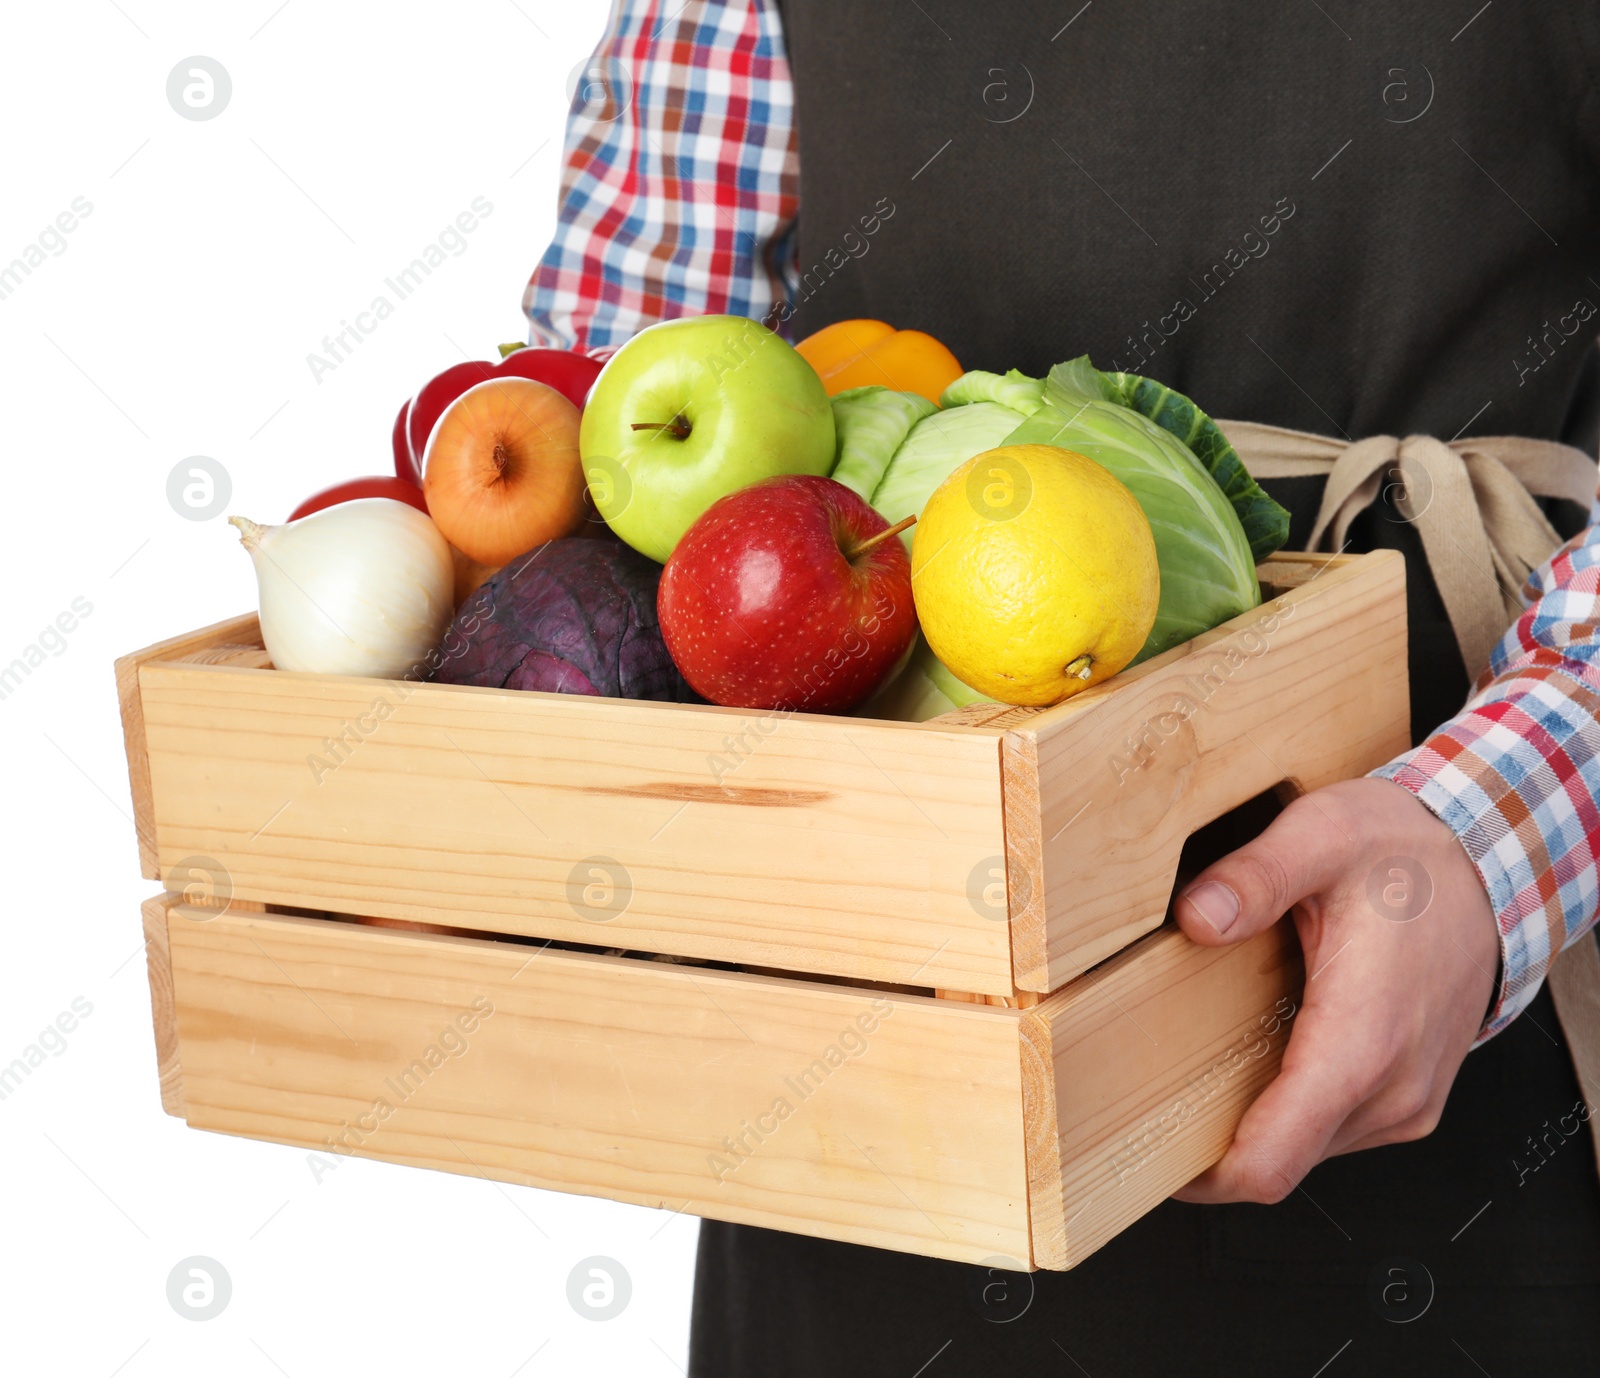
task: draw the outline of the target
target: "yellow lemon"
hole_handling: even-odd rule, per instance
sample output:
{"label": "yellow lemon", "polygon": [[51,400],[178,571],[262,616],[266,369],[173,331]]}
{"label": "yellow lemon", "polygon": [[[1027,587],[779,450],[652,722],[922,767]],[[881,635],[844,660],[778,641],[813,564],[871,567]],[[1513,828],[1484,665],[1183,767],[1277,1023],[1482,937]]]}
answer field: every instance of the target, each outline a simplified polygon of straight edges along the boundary
{"label": "yellow lemon", "polygon": [[1122,670],[1141,649],[1155,620],[1160,588],[1156,549],[1150,525],[1132,492],[1105,468],[1079,453],[1053,446],[1029,444],[994,449],[975,456],[953,472],[929,499],[914,530],[912,572],[915,607],[928,645],[956,677],[983,694],[1010,704],[1045,705],[1058,702]]}

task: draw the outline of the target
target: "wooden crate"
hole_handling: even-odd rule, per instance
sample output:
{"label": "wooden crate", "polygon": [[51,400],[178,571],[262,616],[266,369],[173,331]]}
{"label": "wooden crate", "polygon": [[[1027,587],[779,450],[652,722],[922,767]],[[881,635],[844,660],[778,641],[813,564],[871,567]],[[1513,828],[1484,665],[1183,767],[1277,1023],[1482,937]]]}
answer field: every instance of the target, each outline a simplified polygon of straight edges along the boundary
{"label": "wooden crate", "polygon": [[1058,1269],[1071,1267],[1221,1155],[1244,1109],[1277,1069],[1294,1017],[1301,970],[1288,924],[1232,948],[1204,949],[1168,926],[1027,1011],[909,993],[577,952],[525,941],[399,931],[332,919],[196,907],[165,893],[144,906],[164,1105],[193,1126],[302,1146],[329,1160],[347,1153],[956,1260]]}
{"label": "wooden crate", "polygon": [[267,666],[254,617],[239,618],[130,656],[117,664],[144,874],[183,892],[201,872],[235,898],[951,991],[1016,1004],[1056,989],[1161,923],[1183,841],[1198,828],[1273,786],[1299,791],[1365,772],[1408,745],[1403,562],[1389,552],[1359,556],[1273,556],[1260,569],[1269,599],[1259,608],[1050,710],[970,710],[925,725],[276,672]]}
{"label": "wooden crate", "polygon": [[163,1104],[199,1127],[960,1260],[1069,1268],[1216,1159],[1283,1055],[1303,977],[1288,924],[1231,949],[1200,949],[1164,921],[1186,839],[1249,800],[1312,788],[1371,769],[1408,743],[1403,562],[1389,553],[1356,557],[1275,556],[1262,566],[1265,605],[1052,710],[973,708],[921,725],[284,673],[270,669],[252,616],[160,644],[117,663],[143,871],[168,887],[144,910]]}

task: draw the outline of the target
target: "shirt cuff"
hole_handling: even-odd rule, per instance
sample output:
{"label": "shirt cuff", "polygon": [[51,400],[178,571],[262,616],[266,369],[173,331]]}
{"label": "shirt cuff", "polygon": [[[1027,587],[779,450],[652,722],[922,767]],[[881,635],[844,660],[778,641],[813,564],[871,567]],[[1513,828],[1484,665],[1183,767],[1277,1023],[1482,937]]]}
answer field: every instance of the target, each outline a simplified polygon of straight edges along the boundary
{"label": "shirt cuff", "polygon": [[1454,832],[1481,878],[1496,918],[1501,950],[1501,982],[1477,1042],[1500,1032],[1534,1000],[1556,954],[1592,925],[1597,911],[1597,855],[1600,844],[1600,691],[1559,664],[1542,655],[1488,686],[1457,716],[1418,746],[1370,774],[1405,787]]}

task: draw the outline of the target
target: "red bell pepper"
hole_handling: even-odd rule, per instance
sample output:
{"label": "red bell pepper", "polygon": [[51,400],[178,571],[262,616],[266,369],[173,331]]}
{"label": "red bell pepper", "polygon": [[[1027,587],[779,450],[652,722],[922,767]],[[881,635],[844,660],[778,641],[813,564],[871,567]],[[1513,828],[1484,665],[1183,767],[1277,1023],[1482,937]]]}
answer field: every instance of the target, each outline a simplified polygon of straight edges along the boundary
{"label": "red bell pepper", "polygon": [[567,350],[514,346],[499,363],[475,360],[454,365],[427,382],[403,407],[395,423],[392,438],[396,475],[420,486],[422,482],[422,460],[435,423],[449,404],[470,388],[493,377],[519,376],[548,384],[581,409],[591,385],[601,370],[602,362]]}
{"label": "red bell pepper", "polygon": [[416,485],[399,477],[381,476],[368,476],[346,480],[323,489],[302,501],[290,515],[289,520],[294,521],[318,511],[351,500],[373,497],[381,497],[405,502],[426,514],[427,508],[422,490]]}

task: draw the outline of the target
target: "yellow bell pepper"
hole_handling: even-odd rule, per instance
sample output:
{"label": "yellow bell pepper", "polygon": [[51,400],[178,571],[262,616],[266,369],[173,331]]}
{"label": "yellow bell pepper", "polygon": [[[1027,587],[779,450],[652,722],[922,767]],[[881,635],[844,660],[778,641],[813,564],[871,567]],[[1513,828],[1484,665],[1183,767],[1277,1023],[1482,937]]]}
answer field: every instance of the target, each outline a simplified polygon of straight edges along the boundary
{"label": "yellow bell pepper", "polygon": [[862,319],[837,322],[813,334],[795,347],[817,372],[830,396],[861,386],[876,385],[919,394],[936,404],[944,388],[964,372],[952,352],[933,337],[917,330],[898,330],[882,321]]}

